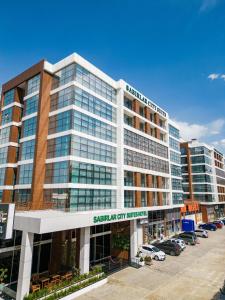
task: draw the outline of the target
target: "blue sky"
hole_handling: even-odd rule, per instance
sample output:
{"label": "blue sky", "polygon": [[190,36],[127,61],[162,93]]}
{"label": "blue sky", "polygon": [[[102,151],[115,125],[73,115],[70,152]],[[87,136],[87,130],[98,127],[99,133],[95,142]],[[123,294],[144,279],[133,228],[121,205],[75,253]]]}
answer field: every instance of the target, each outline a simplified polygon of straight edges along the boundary
{"label": "blue sky", "polygon": [[103,0],[49,1],[24,1],[5,1],[1,3],[0,31],[1,38],[0,47],[0,84],[4,82],[31,65],[44,58],[53,63],[75,51],[116,79],[124,79],[134,86],[169,112],[170,116],[180,123],[183,136],[189,138],[196,137],[203,141],[213,143],[225,151],[225,75],[225,19],[225,0],[155,0],[137,1],[119,0],[107,1]]}

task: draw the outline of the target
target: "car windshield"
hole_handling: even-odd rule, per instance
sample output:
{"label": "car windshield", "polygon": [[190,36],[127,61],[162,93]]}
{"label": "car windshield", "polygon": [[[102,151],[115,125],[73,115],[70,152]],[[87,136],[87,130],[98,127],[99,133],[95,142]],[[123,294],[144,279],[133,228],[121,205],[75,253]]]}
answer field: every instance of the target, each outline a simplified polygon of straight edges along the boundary
{"label": "car windshield", "polygon": [[153,246],[152,249],[154,252],[159,252],[160,250],[158,248]]}

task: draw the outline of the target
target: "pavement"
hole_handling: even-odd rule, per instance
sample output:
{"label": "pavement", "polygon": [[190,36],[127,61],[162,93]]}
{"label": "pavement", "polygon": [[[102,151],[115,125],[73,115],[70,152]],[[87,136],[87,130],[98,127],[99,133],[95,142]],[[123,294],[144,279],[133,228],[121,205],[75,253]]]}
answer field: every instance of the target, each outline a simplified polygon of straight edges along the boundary
{"label": "pavement", "polygon": [[209,232],[209,239],[199,238],[200,243],[195,246],[189,246],[177,257],[167,255],[166,260],[161,262],[159,261],[153,261],[153,265],[149,266],[145,266],[139,269],[129,267],[108,277],[108,283],[101,287],[95,289],[84,295],[77,298],[79,300],[157,300],[225,300],[225,296],[221,296],[220,289],[223,285],[225,278],[225,228],[219,229],[215,232]]}

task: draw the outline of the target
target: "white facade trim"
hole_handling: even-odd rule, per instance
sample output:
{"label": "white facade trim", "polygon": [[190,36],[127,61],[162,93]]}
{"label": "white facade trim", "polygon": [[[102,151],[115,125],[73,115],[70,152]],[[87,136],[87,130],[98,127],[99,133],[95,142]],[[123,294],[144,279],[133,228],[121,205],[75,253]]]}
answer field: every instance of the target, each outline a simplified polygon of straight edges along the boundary
{"label": "white facade trim", "polygon": [[15,189],[31,189],[31,184],[17,184],[19,185],[15,185],[14,188]]}
{"label": "white facade trim", "polygon": [[0,164],[0,168],[16,168],[17,167],[17,163],[3,163],[5,164]]}
{"label": "white facade trim", "polygon": [[30,136],[21,138],[19,141],[21,143],[32,140],[36,138],[36,135],[32,135]]}
{"label": "white facade trim", "polygon": [[7,105],[2,107],[1,110],[2,111],[3,111],[9,108],[16,106],[22,108],[23,108],[23,105],[21,103],[17,102],[15,102],[15,101]]}
{"label": "white facade trim", "polygon": [[28,100],[28,99],[33,97],[34,96],[38,95],[39,94],[39,90],[37,91],[36,91],[30,94],[25,96],[23,99],[24,101]]}
{"label": "white facade trim", "polygon": [[24,121],[32,118],[37,116],[37,112],[34,112],[34,113],[27,115],[22,118],[22,121]]}
{"label": "white facade trim", "polygon": [[13,190],[13,187],[15,186],[11,185],[2,185],[4,186],[0,186],[0,190]]}
{"label": "white facade trim", "polygon": [[99,189],[112,190],[116,190],[117,188],[117,186],[106,185],[102,185],[86,184],[68,183],[54,183],[52,184],[44,184],[44,189],[54,189],[63,188],[80,189]]}
{"label": "white facade trim", "polygon": [[18,161],[18,165],[22,165],[29,164],[33,163],[33,159],[30,159],[26,160],[22,160]]}
{"label": "white facade trim", "polygon": [[0,126],[0,130],[10,126],[17,126],[17,127],[21,126],[21,122],[17,122],[11,121],[13,122],[10,122],[6,124]]}
{"label": "white facade trim", "polygon": [[9,143],[2,144],[1,143],[0,148],[9,147],[10,146],[15,147],[19,147],[19,144],[14,142],[7,142]]}

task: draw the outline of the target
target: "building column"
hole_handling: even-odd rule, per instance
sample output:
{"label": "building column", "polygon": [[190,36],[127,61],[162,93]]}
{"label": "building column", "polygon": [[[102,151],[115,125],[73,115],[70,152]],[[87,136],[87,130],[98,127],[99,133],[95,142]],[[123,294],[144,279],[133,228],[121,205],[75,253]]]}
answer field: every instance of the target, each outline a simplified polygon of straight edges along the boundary
{"label": "building column", "polygon": [[23,231],[22,237],[21,252],[20,257],[19,272],[17,289],[16,300],[23,300],[25,295],[29,294],[31,275],[32,260],[33,248],[33,240],[34,234],[32,233],[27,232]]}
{"label": "building column", "polygon": [[143,230],[143,225],[140,225],[140,223],[137,227],[137,243],[138,247],[142,246],[143,244],[143,239],[144,235]]}
{"label": "building column", "polygon": [[130,257],[131,261],[135,258],[138,250],[138,244],[137,227],[137,220],[135,219],[136,220],[131,220],[130,223]]}
{"label": "building column", "polygon": [[89,272],[90,258],[90,227],[85,227],[80,229],[80,256],[79,263],[80,273],[82,274],[87,273]]}

